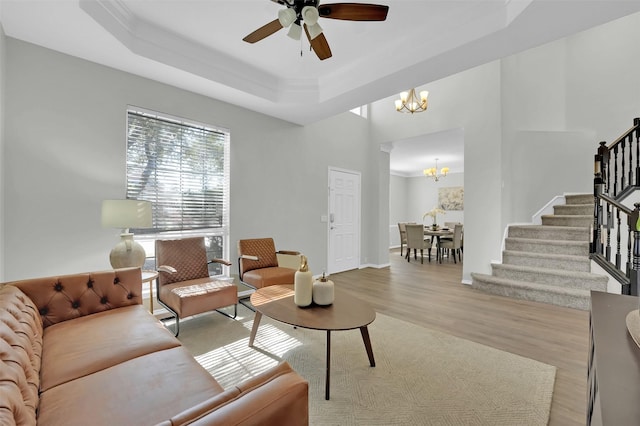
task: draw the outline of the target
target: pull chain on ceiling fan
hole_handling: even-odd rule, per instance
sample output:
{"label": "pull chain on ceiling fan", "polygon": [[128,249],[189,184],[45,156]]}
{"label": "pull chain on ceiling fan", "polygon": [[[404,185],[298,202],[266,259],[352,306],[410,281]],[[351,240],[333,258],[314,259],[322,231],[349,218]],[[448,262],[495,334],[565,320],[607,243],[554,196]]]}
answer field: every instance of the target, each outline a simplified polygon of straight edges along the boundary
{"label": "pull chain on ceiling fan", "polygon": [[312,48],[321,61],[332,56],[331,50],[321,27],[318,23],[319,17],[334,19],[354,21],[382,21],[386,20],[389,7],[384,5],[357,3],[337,3],[320,5],[318,0],[271,0],[287,7],[279,11],[278,18],[268,23],[246,36],[243,40],[249,43],[255,43],[273,34],[283,28],[289,27],[288,36],[296,40],[300,40],[303,28]]}

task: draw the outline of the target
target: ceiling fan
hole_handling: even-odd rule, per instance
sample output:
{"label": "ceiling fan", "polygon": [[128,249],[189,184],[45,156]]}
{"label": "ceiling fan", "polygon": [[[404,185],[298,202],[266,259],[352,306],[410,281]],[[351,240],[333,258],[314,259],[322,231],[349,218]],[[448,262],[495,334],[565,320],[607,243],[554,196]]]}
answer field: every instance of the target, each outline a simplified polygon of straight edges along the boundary
{"label": "ceiling fan", "polygon": [[382,21],[386,19],[389,7],[385,5],[358,3],[347,3],[319,4],[321,0],[271,0],[287,7],[279,11],[278,18],[259,28],[242,39],[249,43],[255,43],[273,34],[283,28],[290,27],[288,36],[296,40],[300,39],[303,28],[312,48],[321,61],[332,56],[331,50],[320,26],[317,22],[319,17],[343,20],[358,21]]}

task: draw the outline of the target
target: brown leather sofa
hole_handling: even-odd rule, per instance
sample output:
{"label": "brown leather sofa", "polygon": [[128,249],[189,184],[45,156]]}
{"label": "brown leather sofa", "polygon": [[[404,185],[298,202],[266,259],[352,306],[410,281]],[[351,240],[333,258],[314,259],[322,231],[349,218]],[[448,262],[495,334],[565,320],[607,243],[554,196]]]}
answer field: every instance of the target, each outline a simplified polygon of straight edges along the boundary
{"label": "brown leather sofa", "polygon": [[284,362],[266,372],[232,388],[224,390],[167,329],[142,306],[140,268],[24,280],[2,284],[0,288],[0,424],[35,425],[252,425],[308,425],[308,383]]}

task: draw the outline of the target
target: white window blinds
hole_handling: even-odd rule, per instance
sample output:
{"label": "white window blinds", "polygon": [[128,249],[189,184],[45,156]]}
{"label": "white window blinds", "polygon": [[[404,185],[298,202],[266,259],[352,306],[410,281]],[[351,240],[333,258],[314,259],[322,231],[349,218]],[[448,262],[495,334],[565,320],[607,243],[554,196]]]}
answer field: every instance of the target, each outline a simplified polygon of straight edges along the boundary
{"label": "white window blinds", "polygon": [[227,130],[214,128],[140,110],[128,109],[127,160],[127,198],[151,201],[153,206],[153,229],[135,229],[135,233],[157,233],[171,231],[190,231],[216,228],[225,235],[228,227],[229,155],[229,144],[230,136]]}

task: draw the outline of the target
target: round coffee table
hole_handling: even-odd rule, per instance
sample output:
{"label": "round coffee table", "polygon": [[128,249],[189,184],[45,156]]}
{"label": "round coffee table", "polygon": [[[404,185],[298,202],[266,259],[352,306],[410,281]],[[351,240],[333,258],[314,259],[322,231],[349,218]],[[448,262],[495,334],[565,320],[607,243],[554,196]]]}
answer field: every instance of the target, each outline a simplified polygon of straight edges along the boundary
{"label": "round coffee table", "polygon": [[336,287],[334,304],[326,306],[312,305],[308,307],[301,308],[295,305],[293,299],[294,291],[292,285],[274,285],[261,288],[251,295],[251,302],[255,309],[255,317],[248,345],[252,348],[262,315],[284,323],[303,328],[327,331],[325,399],[330,400],[330,369],[331,331],[349,330],[359,328],[371,366],[375,368],[375,362],[367,326],[375,320],[376,313],[369,305]]}

